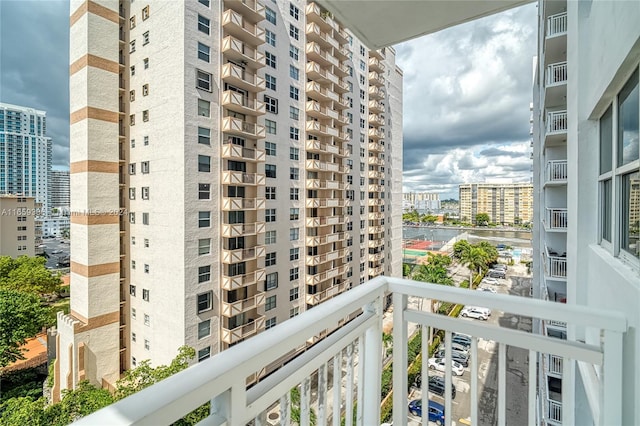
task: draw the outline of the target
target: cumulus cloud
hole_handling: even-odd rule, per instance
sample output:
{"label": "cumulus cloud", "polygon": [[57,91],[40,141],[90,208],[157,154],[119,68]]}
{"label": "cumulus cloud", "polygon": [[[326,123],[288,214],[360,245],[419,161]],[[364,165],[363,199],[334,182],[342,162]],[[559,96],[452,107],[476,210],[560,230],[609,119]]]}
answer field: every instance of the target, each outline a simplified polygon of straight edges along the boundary
{"label": "cumulus cloud", "polygon": [[458,183],[511,179],[520,182],[530,180],[529,137],[529,106],[532,96],[532,58],[535,54],[536,20],[536,5],[529,5],[455,27],[396,46],[397,60],[404,73],[404,191],[432,191],[441,193],[441,198],[456,197]]}
{"label": "cumulus cloud", "polygon": [[65,0],[32,0],[22,1],[2,0],[0,4],[0,101],[12,104],[30,107],[47,112],[47,133],[53,140],[53,165],[58,167],[69,167],[69,100],[68,77],[69,55],[68,50],[69,18],[69,2]]}

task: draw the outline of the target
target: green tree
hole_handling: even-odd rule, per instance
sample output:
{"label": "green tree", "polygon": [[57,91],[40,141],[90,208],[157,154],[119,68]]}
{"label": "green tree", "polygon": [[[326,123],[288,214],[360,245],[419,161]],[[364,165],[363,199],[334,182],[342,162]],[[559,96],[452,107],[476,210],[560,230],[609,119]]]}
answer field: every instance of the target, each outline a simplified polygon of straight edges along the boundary
{"label": "green tree", "polygon": [[403,263],[403,277],[409,277],[411,273],[411,265],[407,263]]}
{"label": "green tree", "polygon": [[467,240],[459,240],[454,243],[453,248],[453,256],[457,259],[459,260],[470,250],[471,246]]}
{"label": "green tree", "polygon": [[22,426],[26,425],[35,426],[43,426],[47,424],[44,411],[45,402],[44,398],[34,399],[30,397],[17,397],[9,399],[0,405],[0,424],[8,426]]}
{"label": "green tree", "polygon": [[47,407],[44,411],[44,416],[47,425],[58,426],[62,426],[67,425],[79,419],[113,403],[115,399],[108,390],[97,388],[87,381],[81,381],[75,389],[70,391],[63,391],[63,396],[60,402]]}
{"label": "green tree", "polygon": [[59,274],[54,274],[45,267],[46,259],[42,257],[35,257],[21,256],[15,259],[8,256],[2,256],[0,259],[0,289],[4,289],[13,290],[40,295],[55,292],[59,287],[62,282]]}
{"label": "green tree", "polygon": [[483,250],[487,256],[488,264],[492,264],[497,262],[499,256],[497,248],[490,243],[486,241],[481,242],[476,245]]}
{"label": "green tree", "polygon": [[469,288],[472,289],[473,275],[474,270],[478,270],[478,273],[480,273],[481,269],[486,267],[488,263],[488,256],[482,248],[475,246],[471,246],[468,251],[465,251],[460,258],[460,262],[468,268],[470,272]]}
{"label": "green tree", "polygon": [[[290,390],[290,397],[291,405],[290,409],[291,421],[296,424],[301,425],[301,399],[300,392],[297,386]],[[315,426],[317,423],[317,417],[315,411],[312,409],[310,409],[309,418],[311,426]]]}
{"label": "green tree", "polygon": [[490,218],[488,214],[486,213],[478,213],[476,216],[476,224],[480,226],[486,226],[489,224],[490,220]]}
{"label": "green tree", "polygon": [[25,342],[27,338],[31,337],[37,334],[45,323],[47,319],[47,312],[46,308],[42,307],[38,296],[11,290],[0,289],[0,367],[6,366],[10,363],[23,358],[20,348]]}

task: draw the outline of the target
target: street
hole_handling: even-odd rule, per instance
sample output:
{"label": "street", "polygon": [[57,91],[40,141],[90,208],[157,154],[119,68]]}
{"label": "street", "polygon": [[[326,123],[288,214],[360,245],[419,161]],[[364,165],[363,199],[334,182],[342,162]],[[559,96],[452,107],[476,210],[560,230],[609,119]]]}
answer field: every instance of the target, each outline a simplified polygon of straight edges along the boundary
{"label": "street", "polygon": [[47,258],[46,267],[49,269],[60,269],[57,265],[58,259],[59,257],[64,258],[68,258],[70,255],[70,246],[68,241],[60,238],[46,238],[41,241],[45,247],[44,248],[45,253],[50,257]]}

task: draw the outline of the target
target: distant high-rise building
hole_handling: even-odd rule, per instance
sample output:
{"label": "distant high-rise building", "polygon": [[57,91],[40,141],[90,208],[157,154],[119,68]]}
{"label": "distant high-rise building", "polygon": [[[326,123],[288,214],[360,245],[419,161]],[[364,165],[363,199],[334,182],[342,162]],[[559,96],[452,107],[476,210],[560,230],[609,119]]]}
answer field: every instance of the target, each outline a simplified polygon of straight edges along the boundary
{"label": "distant high-rise building", "polygon": [[51,201],[49,195],[49,182],[52,159],[52,139],[46,136],[46,112],[31,108],[0,103],[0,194],[12,194],[20,196],[35,197],[35,202],[42,205],[44,216],[51,210]]}
{"label": "distant high-rise building", "polygon": [[486,213],[489,217],[489,222],[498,224],[507,225],[530,223],[533,217],[533,183],[470,183],[459,185],[459,207],[461,220],[475,224],[477,214]]}
{"label": "distant high-rise building", "polygon": [[36,203],[33,197],[21,197],[13,195],[0,195],[0,256],[6,256],[17,257],[25,255],[30,256],[34,256],[36,252],[36,245],[40,243],[36,241],[36,229],[35,218],[37,211]]}
{"label": "distant high-rise building", "polygon": [[123,371],[148,358],[153,365],[168,363],[182,344],[194,347],[201,361],[379,275],[401,276],[402,72],[396,65],[393,48],[370,51],[316,3],[292,2],[147,0],[143,1],[101,2],[99,8],[79,6],[71,12],[70,84],[71,126],[71,281],[71,313],[58,318],[57,390],[74,387],[82,378],[98,384],[115,382]]}
{"label": "distant high-rise building", "polygon": [[70,175],[69,171],[64,171],[52,170],[50,174],[50,192],[51,206],[54,208],[60,208],[64,210],[68,210],[70,206]]}

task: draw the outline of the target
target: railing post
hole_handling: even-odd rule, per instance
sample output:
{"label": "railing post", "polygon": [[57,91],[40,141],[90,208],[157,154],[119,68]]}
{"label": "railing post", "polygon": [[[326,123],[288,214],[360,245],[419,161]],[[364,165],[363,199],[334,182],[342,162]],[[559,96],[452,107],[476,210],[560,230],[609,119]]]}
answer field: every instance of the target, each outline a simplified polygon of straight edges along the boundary
{"label": "railing post", "polygon": [[600,419],[598,419],[600,425],[611,424],[623,424],[622,415],[622,389],[623,361],[622,356],[623,344],[622,333],[617,331],[605,330],[604,335],[603,354],[604,352],[603,371],[603,377],[600,391],[601,401]]}
{"label": "railing post", "polygon": [[368,305],[364,308],[365,312],[370,312],[374,313],[378,316],[378,320],[375,325],[367,330],[364,337],[364,351],[359,354],[359,361],[364,363],[364,375],[357,380],[363,381],[363,395],[362,400],[363,404],[362,411],[358,406],[358,410],[362,415],[362,422],[357,424],[368,425],[380,424],[380,400],[381,372],[382,362],[381,358],[382,344],[382,297],[379,297],[375,302]]}
{"label": "railing post", "polygon": [[400,293],[394,293],[393,296],[393,398],[393,424],[398,425],[402,425],[407,424],[408,411],[407,398],[407,375],[406,371],[408,362],[407,345],[408,338],[407,333],[407,325],[404,320],[404,312],[407,308],[408,296]]}

